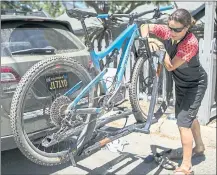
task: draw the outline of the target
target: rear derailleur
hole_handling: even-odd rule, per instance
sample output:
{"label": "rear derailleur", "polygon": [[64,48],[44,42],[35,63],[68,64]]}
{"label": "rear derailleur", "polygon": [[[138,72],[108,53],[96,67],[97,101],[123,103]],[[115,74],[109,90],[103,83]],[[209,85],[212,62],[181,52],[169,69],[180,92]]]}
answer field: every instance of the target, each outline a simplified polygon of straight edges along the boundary
{"label": "rear derailleur", "polygon": [[61,124],[60,129],[56,132],[52,134],[45,137],[42,141],[42,146],[47,147],[49,147],[65,140],[69,140],[67,139],[72,138],[73,135],[77,135],[82,128],[82,124],[84,123],[82,118],[78,115],[77,116],[70,114],[69,114],[65,116],[61,122]]}

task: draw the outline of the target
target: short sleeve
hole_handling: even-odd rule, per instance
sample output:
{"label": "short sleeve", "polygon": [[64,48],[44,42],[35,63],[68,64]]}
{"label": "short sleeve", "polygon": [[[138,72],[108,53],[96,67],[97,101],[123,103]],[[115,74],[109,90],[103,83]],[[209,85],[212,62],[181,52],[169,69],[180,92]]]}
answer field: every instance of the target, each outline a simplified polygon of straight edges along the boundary
{"label": "short sleeve", "polygon": [[154,31],[149,32],[164,40],[166,40],[170,38],[171,32],[169,28],[165,25],[155,24],[153,30]]}
{"label": "short sleeve", "polygon": [[176,56],[179,57],[184,60],[188,62],[195,56],[198,52],[199,47],[197,38],[191,33],[178,45]]}

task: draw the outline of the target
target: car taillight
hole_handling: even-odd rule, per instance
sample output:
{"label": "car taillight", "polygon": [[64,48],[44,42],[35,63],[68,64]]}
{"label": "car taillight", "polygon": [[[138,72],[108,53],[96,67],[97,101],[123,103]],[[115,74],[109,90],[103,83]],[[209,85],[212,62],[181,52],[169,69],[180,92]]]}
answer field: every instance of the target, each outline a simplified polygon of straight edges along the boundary
{"label": "car taillight", "polygon": [[17,72],[12,68],[7,66],[2,66],[0,67],[1,77],[1,83],[17,82],[19,82],[21,78]]}

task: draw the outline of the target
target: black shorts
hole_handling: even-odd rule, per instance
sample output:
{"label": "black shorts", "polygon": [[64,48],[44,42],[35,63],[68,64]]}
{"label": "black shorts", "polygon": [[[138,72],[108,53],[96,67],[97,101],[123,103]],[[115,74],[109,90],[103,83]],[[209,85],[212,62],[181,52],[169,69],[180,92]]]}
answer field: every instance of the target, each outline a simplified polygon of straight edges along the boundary
{"label": "black shorts", "polygon": [[206,84],[201,84],[196,87],[192,88],[184,88],[176,86],[175,85],[176,98],[175,111],[175,115],[177,120],[177,124],[179,127],[190,128],[194,120],[195,119],[204,96],[207,86]]}

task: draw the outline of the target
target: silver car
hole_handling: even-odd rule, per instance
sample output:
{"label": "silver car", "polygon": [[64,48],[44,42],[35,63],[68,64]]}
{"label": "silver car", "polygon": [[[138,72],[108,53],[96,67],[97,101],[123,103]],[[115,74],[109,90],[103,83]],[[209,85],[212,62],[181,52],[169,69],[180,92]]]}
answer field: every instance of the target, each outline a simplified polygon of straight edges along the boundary
{"label": "silver car", "polygon": [[[0,113],[1,117],[1,151],[16,148],[11,130],[9,117],[11,100],[12,100],[13,94],[19,81],[26,71],[37,62],[52,56],[63,56],[74,57],[88,69],[90,64],[90,55],[85,46],[73,33],[71,25],[66,21],[53,19],[45,17],[22,16],[8,15],[1,15],[1,66],[0,70],[1,74],[0,93],[0,105],[1,109]],[[43,129],[46,122],[40,118],[31,118],[26,119],[30,129],[31,127],[31,120],[38,120],[37,127]]]}

